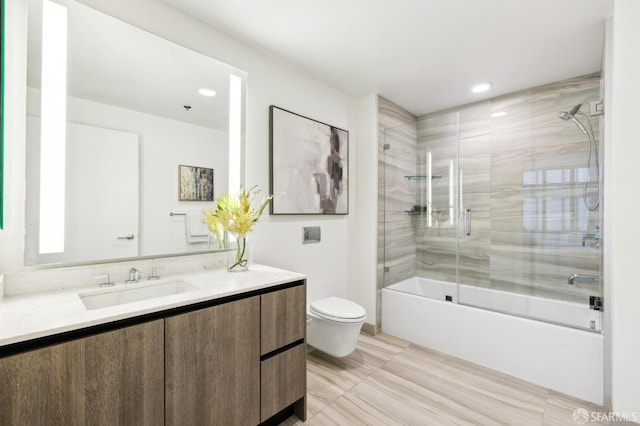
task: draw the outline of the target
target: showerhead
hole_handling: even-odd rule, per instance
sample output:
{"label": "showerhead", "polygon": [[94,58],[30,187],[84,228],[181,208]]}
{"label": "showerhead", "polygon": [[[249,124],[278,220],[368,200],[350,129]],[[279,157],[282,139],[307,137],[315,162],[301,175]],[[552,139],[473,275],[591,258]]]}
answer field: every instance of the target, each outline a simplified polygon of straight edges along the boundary
{"label": "showerhead", "polygon": [[559,118],[566,121],[570,120],[574,122],[579,129],[586,135],[588,134],[585,128],[581,122],[577,119],[575,117],[576,114],[584,114],[579,111],[582,105],[582,103],[575,105],[570,111],[561,111],[559,114]]}
{"label": "showerhead", "polygon": [[568,113],[567,111],[563,111],[559,113],[559,118],[565,120],[569,120],[573,118],[575,114],[579,111],[582,105],[581,103],[574,106]]}
{"label": "showerhead", "polygon": [[559,114],[559,118],[563,120],[569,120],[573,117],[569,112],[565,111],[561,111]]}

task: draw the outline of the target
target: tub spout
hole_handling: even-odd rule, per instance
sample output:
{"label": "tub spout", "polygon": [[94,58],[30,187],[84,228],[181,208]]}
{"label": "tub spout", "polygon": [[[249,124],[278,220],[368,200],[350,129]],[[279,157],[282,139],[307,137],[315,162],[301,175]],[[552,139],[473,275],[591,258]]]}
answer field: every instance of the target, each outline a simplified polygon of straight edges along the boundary
{"label": "tub spout", "polygon": [[568,284],[573,285],[574,285],[574,281],[577,279],[582,280],[595,281],[599,281],[600,277],[598,276],[579,274],[572,274],[568,279]]}

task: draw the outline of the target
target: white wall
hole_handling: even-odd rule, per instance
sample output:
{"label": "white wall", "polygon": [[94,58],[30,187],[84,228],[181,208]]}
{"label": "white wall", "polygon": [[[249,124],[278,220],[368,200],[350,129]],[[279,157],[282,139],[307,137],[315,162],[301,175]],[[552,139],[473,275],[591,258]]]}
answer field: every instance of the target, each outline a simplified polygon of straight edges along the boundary
{"label": "white wall", "polygon": [[612,324],[611,347],[612,373],[611,380],[612,410],[619,413],[635,413],[640,418],[640,276],[637,268],[640,239],[640,229],[637,225],[640,208],[640,197],[638,193],[638,177],[637,172],[640,159],[640,132],[637,127],[640,114],[640,56],[638,52],[638,41],[640,37],[640,3],[636,0],[614,0],[612,77],[611,82],[611,104],[606,113],[611,115],[611,149],[605,153],[611,157],[612,169],[608,175],[610,181],[606,183],[605,204],[608,208],[606,222],[610,224],[608,235],[611,251],[610,255],[611,317]]}
{"label": "white wall", "polygon": [[610,410],[611,396],[611,356],[612,312],[611,271],[611,240],[608,235],[612,224],[612,217],[610,207],[612,200],[607,194],[612,193],[611,182],[612,173],[614,169],[612,161],[611,150],[613,146],[613,139],[611,130],[612,116],[610,109],[612,105],[612,91],[610,86],[612,74],[613,32],[613,17],[607,19],[605,30],[605,44],[603,58],[601,91],[604,95],[604,107],[606,112],[603,118],[604,125],[600,127],[601,136],[600,140],[605,142],[601,151],[601,160],[603,165],[602,179],[603,190],[602,217],[603,225],[601,234],[603,255],[602,264],[602,275],[604,303],[603,326],[604,348],[604,384],[603,397],[605,410]]}
{"label": "white wall", "polygon": [[[286,64],[280,62],[154,0],[83,0],[81,2],[151,32],[248,72],[247,137],[247,185],[258,185],[266,195],[269,185],[269,173],[268,106],[273,104],[340,128],[352,131],[350,143],[356,144],[355,132],[354,101],[347,96],[309,77]],[[251,239],[254,261],[308,274],[309,298],[313,299],[327,295],[347,296],[349,249],[348,216],[265,216],[264,222],[257,225]],[[7,229],[0,231],[0,272],[22,270],[24,215],[24,130],[26,55],[26,0],[7,0],[7,33],[13,36],[7,40],[7,121],[6,216]],[[302,226],[320,225],[322,229],[322,243],[302,246]],[[355,162],[355,150],[351,150],[351,165]],[[350,197],[355,195],[352,187]]]}
{"label": "white wall", "polygon": [[351,186],[353,190],[351,198],[352,213],[349,217],[349,230],[350,252],[348,278],[349,282],[348,297],[363,306],[367,313],[366,324],[376,325],[376,280],[378,208],[378,139],[377,132],[378,96],[374,94],[358,100],[354,114],[357,118],[357,128],[358,132],[357,143],[352,146],[352,151],[357,153],[357,164],[353,164],[351,170]]}

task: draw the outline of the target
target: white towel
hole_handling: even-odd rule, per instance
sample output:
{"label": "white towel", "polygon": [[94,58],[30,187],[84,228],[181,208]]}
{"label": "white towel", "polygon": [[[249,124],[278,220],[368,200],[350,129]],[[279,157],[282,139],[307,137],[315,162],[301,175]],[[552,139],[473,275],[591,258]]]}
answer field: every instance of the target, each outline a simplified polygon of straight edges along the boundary
{"label": "white towel", "polygon": [[207,225],[203,222],[204,218],[202,211],[188,211],[186,215],[186,235],[188,244],[203,243],[208,243],[212,235],[209,230]]}

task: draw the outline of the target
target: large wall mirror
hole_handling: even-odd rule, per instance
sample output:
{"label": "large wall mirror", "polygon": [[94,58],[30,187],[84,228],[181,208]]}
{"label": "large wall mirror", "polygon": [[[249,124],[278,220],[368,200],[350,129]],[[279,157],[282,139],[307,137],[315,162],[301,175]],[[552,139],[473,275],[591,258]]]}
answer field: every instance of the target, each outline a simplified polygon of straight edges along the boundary
{"label": "large wall mirror", "polygon": [[[201,228],[201,209],[212,207],[214,198],[241,184],[246,86],[246,73],[71,0],[30,0],[28,30],[26,209],[25,265],[82,263],[139,257],[164,256],[213,250],[219,246]],[[187,202],[181,190],[192,193]]]}
{"label": "large wall mirror", "polygon": [[4,88],[5,72],[4,68],[5,60],[5,33],[4,35],[5,26],[4,22],[5,18],[5,0],[0,0],[0,230],[3,229],[3,217],[4,207],[3,202],[4,178],[4,122],[5,118],[4,93]]}

